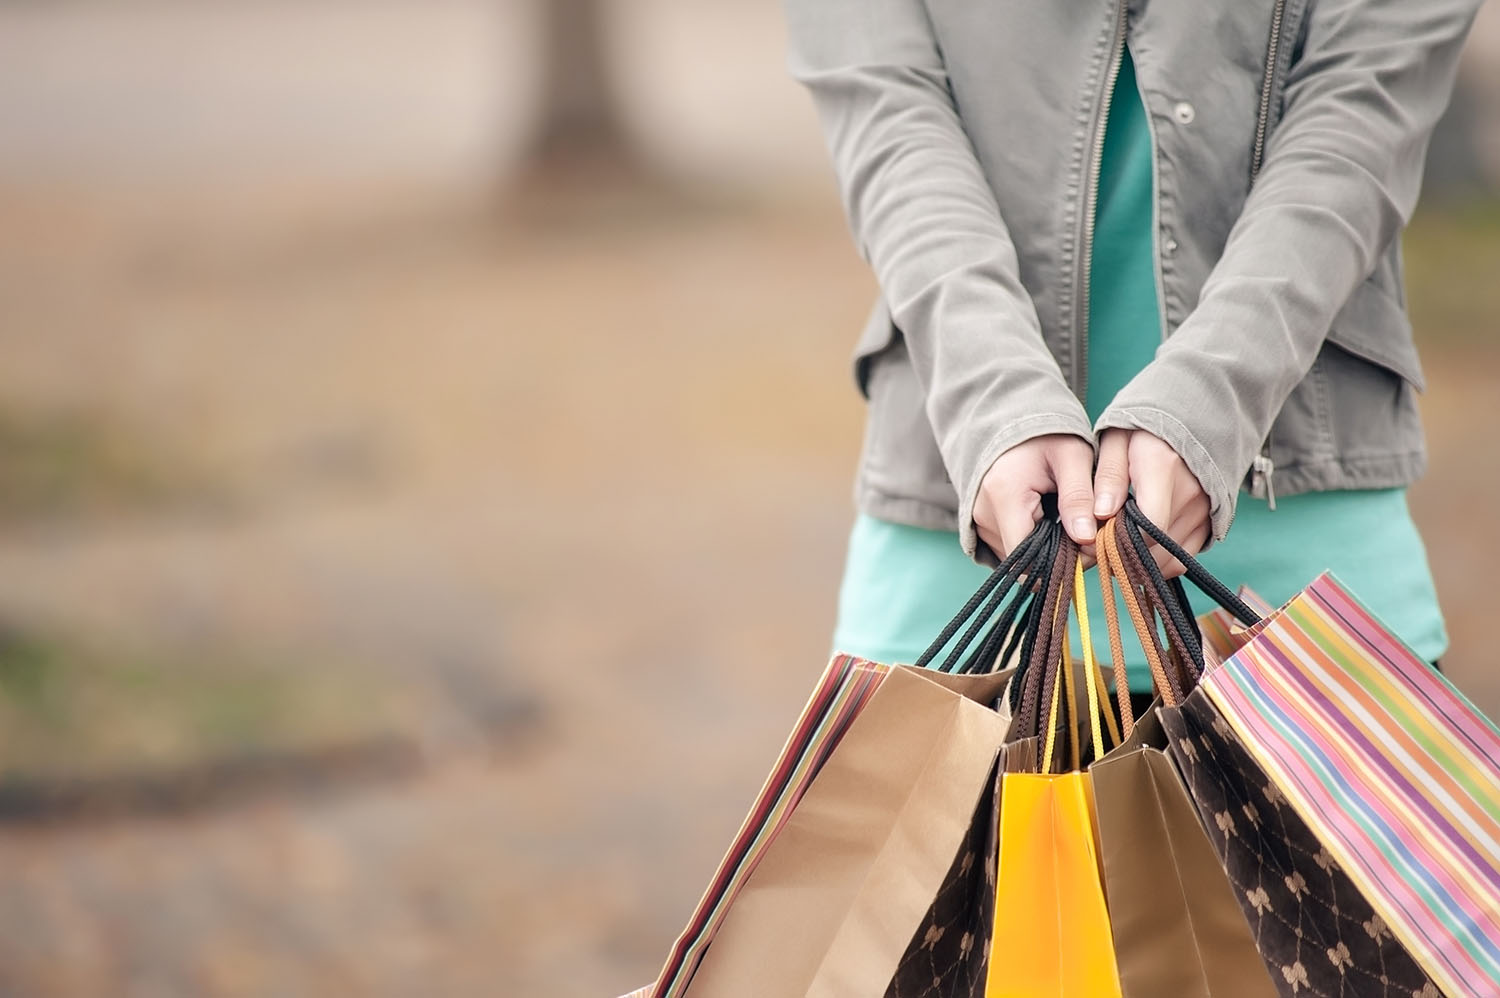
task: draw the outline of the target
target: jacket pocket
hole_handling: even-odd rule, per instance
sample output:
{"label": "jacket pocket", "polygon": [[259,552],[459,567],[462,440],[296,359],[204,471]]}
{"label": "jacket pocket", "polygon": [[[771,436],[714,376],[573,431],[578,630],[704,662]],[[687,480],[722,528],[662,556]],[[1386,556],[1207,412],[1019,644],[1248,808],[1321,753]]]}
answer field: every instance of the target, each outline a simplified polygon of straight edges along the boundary
{"label": "jacket pocket", "polygon": [[1379,366],[1398,375],[1418,391],[1425,391],[1425,379],[1413,339],[1410,321],[1402,305],[1375,281],[1366,281],[1358,288],[1335,318],[1327,338],[1329,343],[1356,357]]}

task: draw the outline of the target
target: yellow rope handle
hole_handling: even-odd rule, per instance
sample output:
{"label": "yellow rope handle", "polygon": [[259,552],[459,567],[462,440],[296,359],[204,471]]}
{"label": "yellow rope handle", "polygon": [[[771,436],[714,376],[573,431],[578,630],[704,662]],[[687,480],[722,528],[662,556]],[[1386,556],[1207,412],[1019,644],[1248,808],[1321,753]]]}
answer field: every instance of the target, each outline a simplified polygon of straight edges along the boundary
{"label": "yellow rope handle", "polygon": [[[1100,694],[1098,680],[1098,669],[1093,650],[1087,607],[1087,601],[1082,562],[1081,558],[1075,562],[1074,581],[1074,603],[1078,613],[1081,642],[1084,660],[1084,668],[1095,759],[1102,757],[1105,751],[1100,719]],[[1071,664],[1065,661],[1065,666],[1071,674]],[[1075,751],[1075,760],[1081,760],[1080,756]]]}
{"label": "yellow rope handle", "polygon": [[1056,736],[1058,705],[1061,698],[1058,692],[1054,692],[1050,706],[1042,765],[1039,772],[1046,774],[1051,772]]}
{"label": "yellow rope handle", "polygon": [[1063,632],[1060,662],[1063,695],[1066,697],[1067,715],[1062,721],[1068,733],[1072,764],[1071,768],[1077,768],[1081,759],[1077,719],[1078,713],[1076,679],[1073,673],[1069,632]]}
{"label": "yellow rope handle", "polygon": [[[1113,709],[1102,710],[1111,748],[1118,747],[1123,741],[1120,724]],[[1096,664],[1095,674],[1101,697],[1101,703],[1107,704],[1108,700],[1107,692],[1108,685],[1102,665]],[[1128,704],[1128,683],[1125,689]]]}

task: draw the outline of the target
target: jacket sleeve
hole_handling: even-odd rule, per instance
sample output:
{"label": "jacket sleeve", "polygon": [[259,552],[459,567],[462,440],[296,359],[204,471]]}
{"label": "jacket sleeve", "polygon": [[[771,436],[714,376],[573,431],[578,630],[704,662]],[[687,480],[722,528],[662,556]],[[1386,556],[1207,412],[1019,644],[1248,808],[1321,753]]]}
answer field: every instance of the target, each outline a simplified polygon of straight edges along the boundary
{"label": "jacket sleeve", "polygon": [[926,402],[926,411],[959,501],[958,519],[963,550],[974,557],[978,543],[971,515],[980,481],[996,457],[1011,446],[1044,433],[1072,433],[1092,442],[1090,422],[1043,340],[1034,305],[1020,281],[1015,249],[951,97],[946,70],[921,0],[786,0],[792,73],[812,94],[831,153],[849,223],[862,256],[871,264],[895,324],[905,339]]}
{"label": "jacket sleeve", "polygon": [[1287,72],[1283,117],[1271,138],[1262,170],[1194,309],[1143,371],[1122,389],[1095,427],[1135,427],[1155,433],[1176,448],[1211,498],[1214,537],[1224,538],[1235,509],[1239,486],[1291,391],[1310,370],[1336,316],[1410,218],[1417,199],[1429,136],[1450,97],[1461,47],[1480,0],[1313,0],[1300,56]]}

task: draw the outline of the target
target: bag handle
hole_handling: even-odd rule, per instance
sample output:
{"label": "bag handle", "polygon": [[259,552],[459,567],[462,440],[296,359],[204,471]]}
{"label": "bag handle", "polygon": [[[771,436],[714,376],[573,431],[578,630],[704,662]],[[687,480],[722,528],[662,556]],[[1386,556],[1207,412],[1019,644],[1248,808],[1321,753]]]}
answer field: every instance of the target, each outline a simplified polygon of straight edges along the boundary
{"label": "bag handle", "polygon": [[1129,738],[1134,728],[1135,719],[1130,700],[1118,611],[1114,598],[1113,586],[1117,581],[1149,665],[1154,686],[1166,704],[1173,706],[1181,700],[1181,690],[1164,666],[1160,647],[1154,627],[1140,601],[1136,585],[1122,556],[1117,536],[1119,518],[1111,518],[1101,527],[1096,545],[1108,634],[1115,667],[1117,695],[1125,737]]}
{"label": "bag handle", "polygon": [[1020,703],[1020,719],[1025,731],[1039,731],[1038,725],[1042,718],[1052,718],[1058,672],[1050,666],[1059,660],[1062,652],[1062,639],[1066,632],[1066,600],[1062,593],[1064,583],[1079,553],[1077,545],[1066,534],[1058,531],[1057,551],[1047,583],[1038,636],[1045,639],[1034,642],[1032,657],[1025,665],[1027,673]]}
{"label": "bag handle", "polygon": [[[932,669],[934,660],[967,622],[968,626],[948,655],[937,669],[944,672],[979,671],[987,665],[981,653],[990,646],[995,635],[1004,633],[999,624],[1008,628],[1015,618],[1015,612],[1001,613],[1001,608],[1014,586],[1033,571],[1039,556],[1046,547],[1049,535],[1060,529],[1060,525],[1044,517],[1034,530],[1007,556],[918,658],[915,666]],[[975,644],[987,624],[992,625],[989,633]],[[1024,592],[1016,602],[1025,601]],[[966,661],[964,653],[972,653]],[[1018,605],[1010,609],[1019,611]]]}
{"label": "bag handle", "polygon": [[1127,497],[1122,512],[1132,524],[1147,535],[1184,566],[1188,579],[1219,605],[1246,625],[1251,626],[1260,622],[1261,618],[1257,613],[1180,546],[1163,530],[1142,513],[1133,497]]}
{"label": "bag handle", "polygon": [[1181,585],[1174,587],[1165,580],[1143,536],[1130,522],[1126,521],[1118,527],[1126,534],[1127,542],[1120,550],[1129,576],[1140,590],[1146,601],[1146,615],[1152,635],[1156,634],[1155,620],[1159,618],[1169,640],[1164,652],[1159,645],[1156,650],[1163,655],[1163,666],[1170,666],[1167,676],[1176,675],[1180,700],[1183,691],[1195,687],[1203,669],[1203,660],[1193,613]]}
{"label": "bag handle", "polygon": [[1027,614],[1027,624],[1019,650],[1018,669],[1010,684],[1009,704],[1014,715],[1021,715],[1025,689],[1030,687],[1032,678],[1039,674],[1032,667],[1038,659],[1038,639],[1041,638],[1042,652],[1050,639],[1047,624],[1052,619],[1049,598],[1050,586],[1061,542],[1062,532],[1060,526],[1049,534],[1035,571],[1034,593]]}
{"label": "bag handle", "polygon": [[[1071,558],[1071,603],[1078,615],[1085,691],[1094,758],[1101,758],[1105,751],[1100,707],[1108,711],[1108,704],[1101,696],[1101,676],[1093,648],[1082,559],[1076,556]],[[1054,696],[1048,708],[1048,721],[1041,772],[1051,773],[1058,729],[1059,699],[1066,699],[1068,707],[1062,722],[1068,729],[1072,768],[1081,768],[1082,761],[1077,726],[1074,670],[1068,650],[1066,602],[1062,602],[1061,622],[1058,627],[1060,654],[1052,664],[1060,674],[1062,697]]]}
{"label": "bag handle", "polygon": [[[967,673],[985,671],[1011,661],[1019,643],[1025,636],[1024,628],[1034,625],[1036,619],[1031,612],[1036,600],[1034,584],[1027,584],[995,620],[979,649],[968,662],[954,670]],[[1029,565],[1022,568],[1021,574],[1031,579],[1042,566],[1050,562],[1050,545],[1045,544],[1038,548]],[[1014,627],[1019,616],[1023,631],[1017,632]]]}

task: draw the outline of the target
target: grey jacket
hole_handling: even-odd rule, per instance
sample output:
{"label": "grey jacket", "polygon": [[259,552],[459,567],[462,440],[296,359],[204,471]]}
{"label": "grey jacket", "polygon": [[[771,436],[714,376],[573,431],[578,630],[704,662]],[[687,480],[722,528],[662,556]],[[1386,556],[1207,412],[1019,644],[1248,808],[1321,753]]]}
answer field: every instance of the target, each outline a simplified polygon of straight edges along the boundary
{"label": "grey jacket", "polygon": [[[1421,474],[1426,458],[1414,394],[1424,383],[1405,310],[1399,236],[1416,203],[1428,137],[1450,94],[1460,47],[1480,0],[786,0],[792,73],[810,89],[820,114],[856,242],[877,276],[882,296],[856,348],[856,376],[870,403],[857,492],[860,509],[897,522],[959,530],[965,551],[977,554],[972,509],[981,478],[1002,451],[1037,434],[1068,433],[1091,439],[1104,427],[1145,428],[1174,446],[1210,496],[1215,538],[1229,531],[1242,482],[1256,495],[1405,485]],[[1154,139],[1156,269],[1163,338],[1155,356],[1091,427],[1083,409],[1092,221],[1107,100],[1128,43]]]}

